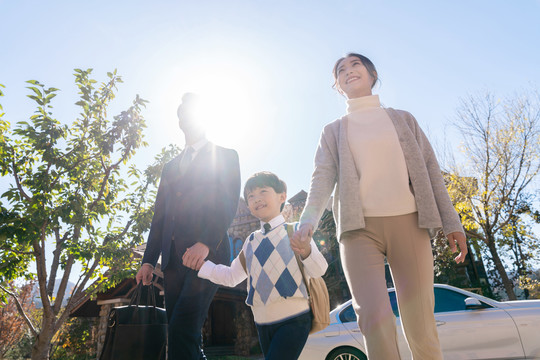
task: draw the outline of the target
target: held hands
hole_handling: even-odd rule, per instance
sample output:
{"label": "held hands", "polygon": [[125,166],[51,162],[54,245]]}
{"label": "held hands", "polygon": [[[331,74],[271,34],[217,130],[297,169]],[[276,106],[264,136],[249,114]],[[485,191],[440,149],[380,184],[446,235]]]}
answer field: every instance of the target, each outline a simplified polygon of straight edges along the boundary
{"label": "held hands", "polygon": [[200,242],[194,243],[194,245],[187,249],[182,258],[183,262],[183,265],[197,271],[201,268],[205,261],[205,260],[209,253],[209,249],[208,246]]}
{"label": "held hands", "polygon": [[453,253],[456,253],[458,250],[456,246],[456,242],[459,248],[460,252],[454,259],[457,263],[464,263],[465,259],[468,252],[468,248],[466,242],[466,238],[464,234],[460,232],[454,232],[447,235],[450,247]]}
{"label": "held hands", "polygon": [[311,252],[311,238],[313,234],[313,226],[309,224],[303,224],[294,234],[290,242],[292,250],[302,258],[302,260],[307,258]]}

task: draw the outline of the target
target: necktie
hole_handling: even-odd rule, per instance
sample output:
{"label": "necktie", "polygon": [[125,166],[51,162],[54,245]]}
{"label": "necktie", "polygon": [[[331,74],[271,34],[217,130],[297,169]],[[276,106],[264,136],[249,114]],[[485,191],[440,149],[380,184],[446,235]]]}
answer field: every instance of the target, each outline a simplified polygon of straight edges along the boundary
{"label": "necktie", "polygon": [[265,223],[263,226],[264,230],[264,234],[267,234],[271,229],[271,225],[269,223]]}
{"label": "necktie", "polygon": [[183,175],[186,171],[192,159],[192,157],[194,150],[191,146],[187,147],[186,147],[183,153],[182,157],[180,161],[180,174]]}

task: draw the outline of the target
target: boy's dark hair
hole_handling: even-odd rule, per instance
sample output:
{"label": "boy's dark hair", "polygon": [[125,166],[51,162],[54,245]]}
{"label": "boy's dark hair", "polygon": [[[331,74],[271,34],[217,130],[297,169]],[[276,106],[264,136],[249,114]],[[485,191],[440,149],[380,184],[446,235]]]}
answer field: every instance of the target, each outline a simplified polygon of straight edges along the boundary
{"label": "boy's dark hair", "polygon": [[[276,193],[286,193],[287,189],[286,183],[282,180],[277,177],[274,173],[267,171],[263,171],[254,174],[247,180],[244,189],[244,199],[247,203],[247,194],[257,188],[268,187],[273,188]],[[284,210],[283,209],[285,204],[283,203],[281,206],[280,211]]]}

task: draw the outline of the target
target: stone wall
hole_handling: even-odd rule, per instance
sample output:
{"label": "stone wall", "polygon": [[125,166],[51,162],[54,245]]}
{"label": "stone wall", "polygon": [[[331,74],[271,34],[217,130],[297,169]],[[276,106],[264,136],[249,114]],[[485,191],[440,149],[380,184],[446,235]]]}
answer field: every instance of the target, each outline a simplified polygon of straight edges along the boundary
{"label": "stone wall", "polygon": [[130,299],[117,299],[117,301],[113,302],[99,304],[97,305],[101,305],[99,315],[99,320],[97,332],[97,359],[99,359],[102,350],[104,345],[106,334],[108,327],[108,320],[110,311],[115,307],[129,304]]}

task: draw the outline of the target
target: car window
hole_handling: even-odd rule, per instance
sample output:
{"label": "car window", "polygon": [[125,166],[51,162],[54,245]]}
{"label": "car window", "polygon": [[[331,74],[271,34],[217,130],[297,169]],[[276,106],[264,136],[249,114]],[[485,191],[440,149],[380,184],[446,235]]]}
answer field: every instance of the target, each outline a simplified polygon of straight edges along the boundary
{"label": "car window", "polygon": [[397,302],[396,295],[394,291],[390,291],[388,294],[389,296],[392,309],[393,312],[396,317],[399,317],[399,312]]}
{"label": "car window", "polygon": [[[462,311],[466,309],[465,304],[465,300],[468,296],[448,289],[438,288],[434,288],[435,300],[435,313],[442,312]],[[356,315],[351,304],[341,311],[339,317],[342,322],[356,322]],[[396,317],[399,317],[399,311],[398,309],[396,295],[394,291],[388,293],[392,309]]]}
{"label": "car window", "polygon": [[442,312],[461,311],[466,310],[465,304],[465,300],[468,296],[451,290],[440,288],[434,288],[435,298],[435,313]]}
{"label": "car window", "polygon": [[352,306],[352,304],[351,304],[341,311],[339,317],[342,323],[351,322],[356,322],[356,315]]}
{"label": "car window", "polygon": [[[351,304],[341,311],[339,318],[342,322],[355,322],[357,321],[356,314]],[[399,317],[399,313],[397,305],[397,299],[396,301],[395,291],[394,293],[393,291],[388,293],[389,295],[391,306],[394,313],[396,317]]]}

